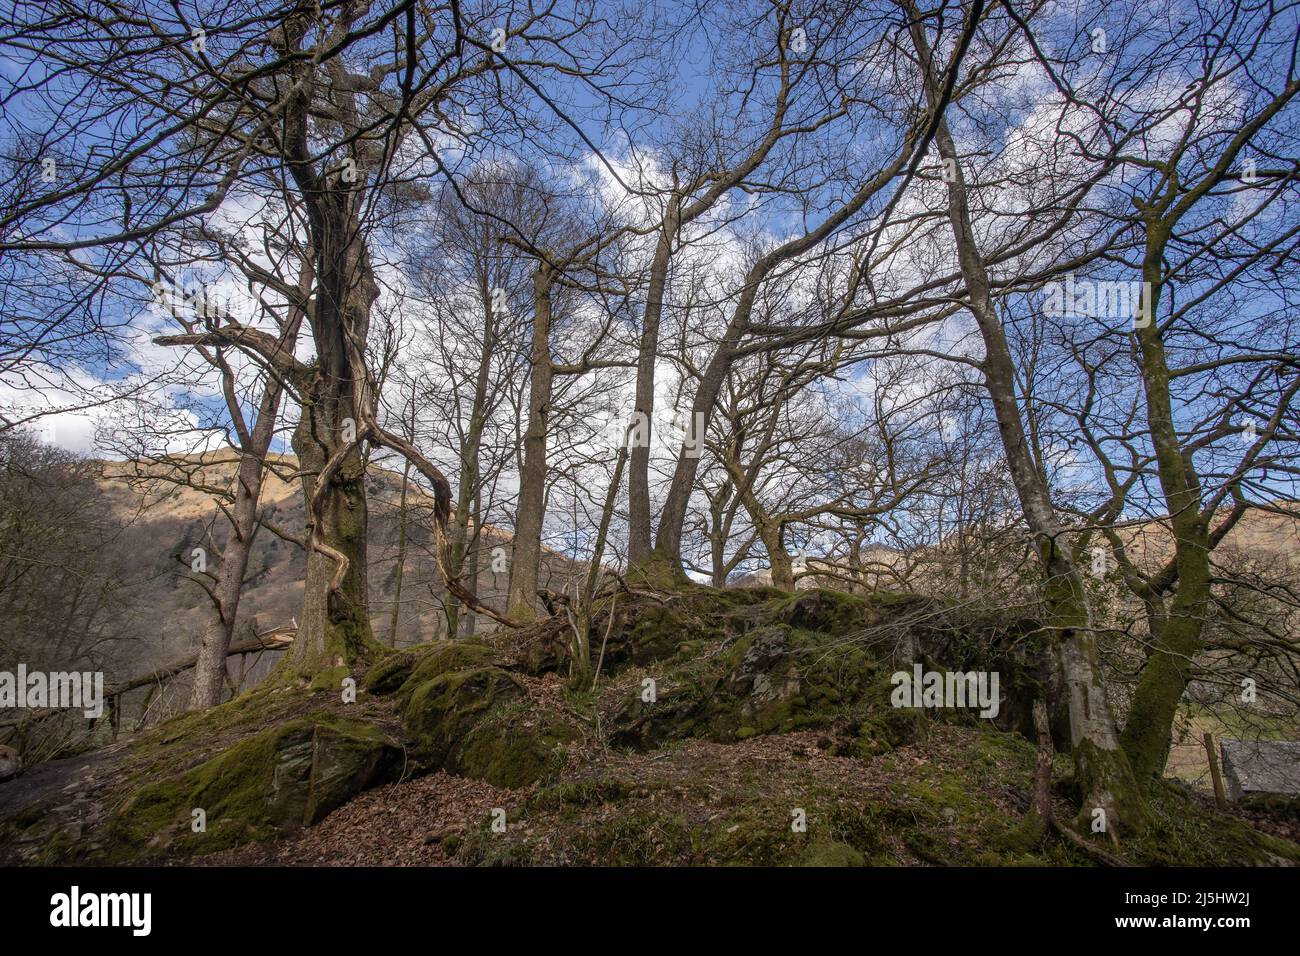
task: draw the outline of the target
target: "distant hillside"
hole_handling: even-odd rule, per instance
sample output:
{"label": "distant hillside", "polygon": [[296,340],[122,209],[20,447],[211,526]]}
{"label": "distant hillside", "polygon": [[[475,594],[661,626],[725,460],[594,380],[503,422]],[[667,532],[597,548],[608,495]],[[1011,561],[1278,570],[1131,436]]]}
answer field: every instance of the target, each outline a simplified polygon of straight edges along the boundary
{"label": "distant hillside", "polygon": [[[1218,564],[1238,567],[1260,565],[1277,571],[1300,570],[1300,501],[1276,501],[1272,506],[1286,514],[1254,509],[1247,511],[1214,551]],[[916,584],[948,585],[946,570],[951,562],[946,547],[907,552],[879,545],[865,548],[861,560],[873,578],[882,578],[882,586],[894,570],[900,575],[913,574]],[[1131,558],[1140,567],[1150,570],[1164,563],[1172,555],[1173,541],[1167,519],[1152,519],[1119,527],[1119,531]],[[845,568],[831,566],[818,557],[806,557],[803,569],[796,566],[797,589],[844,586]],[[739,588],[771,585],[771,571],[765,567],[734,575],[728,583]],[[1105,547],[1104,538],[1095,542]]]}
{"label": "distant hillside", "polygon": [[[163,479],[166,469],[145,462],[103,462],[98,505],[127,525],[110,556],[133,610],[134,652],[122,668],[136,673],[186,654],[196,647],[213,610],[201,588],[186,580],[192,548],[224,545],[228,526],[208,493]],[[293,626],[302,601],[304,555],[301,548],[262,528],[256,536],[236,625],[236,636]],[[446,630],[442,599],[445,594],[430,549],[431,498],[412,481],[407,502],[407,549],[396,635],[397,647],[433,640]],[[387,644],[392,627],[402,476],[372,465],[368,476],[370,585],[372,624],[377,639]],[[278,456],[264,485],[262,501],[268,519],[287,534],[301,538],[304,532],[304,506],[299,483],[291,479],[297,461],[290,456]],[[509,574],[492,572],[492,551],[499,546],[510,550],[510,533],[487,525],[478,541],[478,594],[491,606],[503,609]],[[230,453],[181,460],[193,484],[221,488],[230,486],[237,466]],[[577,566],[562,555],[550,551],[543,556],[540,586],[560,588]],[[256,669],[245,674],[246,684],[263,674],[276,655],[270,655]],[[238,676],[238,664],[232,661],[232,676]]]}

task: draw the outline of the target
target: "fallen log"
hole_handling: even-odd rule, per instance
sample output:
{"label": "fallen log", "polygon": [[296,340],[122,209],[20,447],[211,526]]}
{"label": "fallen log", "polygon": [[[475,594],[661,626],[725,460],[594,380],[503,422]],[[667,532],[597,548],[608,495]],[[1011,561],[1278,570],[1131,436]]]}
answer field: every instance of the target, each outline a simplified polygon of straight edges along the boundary
{"label": "fallen log", "polygon": [[[110,699],[135,689],[154,683],[160,683],[196,666],[198,656],[198,651],[186,657],[107,689],[104,698]],[[244,640],[232,642],[226,653],[227,657],[267,650],[279,650],[287,647],[293,642],[293,632],[288,629],[279,629]]]}
{"label": "fallen log", "polygon": [[[121,695],[146,686],[159,684],[195,666],[198,658],[198,650],[189,655],[105,689],[103,696],[111,716],[117,709],[117,700]],[[227,649],[226,658],[261,651],[285,649],[292,644],[295,634],[295,628],[278,628],[260,635],[232,642]],[[0,722],[0,730],[25,726],[68,712],[66,708],[56,708],[8,721]]]}

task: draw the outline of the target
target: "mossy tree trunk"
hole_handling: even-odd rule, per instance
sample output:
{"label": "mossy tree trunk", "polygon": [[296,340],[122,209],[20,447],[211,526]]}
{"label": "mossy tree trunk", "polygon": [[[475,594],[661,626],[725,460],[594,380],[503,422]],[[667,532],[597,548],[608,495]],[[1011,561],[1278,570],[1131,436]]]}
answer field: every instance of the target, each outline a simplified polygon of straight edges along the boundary
{"label": "mossy tree trunk", "polygon": [[[364,656],[374,644],[369,615],[366,536],[368,525],[368,507],[364,484],[365,466],[359,445],[352,448],[323,488],[316,477],[340,447],[344,419],[352,419],[350,404],[335,397],[319,397],[305,405],[292,442],[299,459],[303,497],[310,516],[314,497],[320,496],[317,527],[308,527],[309,540],[314,532],[327,550],[315,546],[308,549],[303,604],[291,657],[298,672],[309,676],[319,670],[349,664]],[[341,556],[348,564],[338,588],[331,591]]]}
{"label": "mossy tree trunk", "polygon": [[[1055,690],[1066,701],[1076,780],[1082,795],[1080,823],[1091,823],[1097,810],[1104,811],[1107,831],[1114,839],[1120,827],[1137,830],[1145,827],[1149,812],[1122,747],[1104,686],[1083,576],[1064,541],[1044,477],[1031,452],[1017,400],[1015,366],[1005,332],[992,298],[992,287],[973,228],[964,176],[947,122],[940,117],[934,139],[946,171],[948,214],[961,272],[967,288],[967,304],[978,325],[985,348],[982,369],[1006,458],[1028,528],[1033,536],[1044,578],[1043,596],[1053,663],[1060,686]],[[913,3],[907,0],[906,7],[927,97],[933,107],[940,99],[924,22]]]}
{"label": "mossy tree trunk", "polygon": [[371,628],[368,583],[366,460],[362,444],[369,422],[373,421],[376,398],[363,351],[370,329],[370,310],[379,293],[358,217],[361,195],[349,191],[341,179],[338,188],[318,197],[313,229],[317,279],[315,304],[309,316],[316,353],[316,363],[305,370],[301,414],[291,442],[298,456],[308,527],[308,548],[303,605],[291,658],[298,673],[306,675],[352,663],[372,653],[377,646]]}
{"label": "mossy tree trunk", "polygon": [[[1191,452],[1183,448],[1174,423],[1169,371],[1160,324],[1156,319],[1163,283],[1162,265],[1170,227],[1148,213],[1143,278],[1147,291],[1143,319],[1136,328],[1148,426],[1156,456],[1157,472],[1172,531],[1174,556],[1167,582],[1144,583],[1153,648],[1142,671],[1123,732],[1123,744],[1140,782],[1162,777],[1168,757],[1176,711],[1191,678],[1192,663],[1201,648],[1204,623],[1210,600],[1210,515],[1205,514],[1200,482]],[[1166,606],[1166,592],[1170,586],[1174,590]]]}

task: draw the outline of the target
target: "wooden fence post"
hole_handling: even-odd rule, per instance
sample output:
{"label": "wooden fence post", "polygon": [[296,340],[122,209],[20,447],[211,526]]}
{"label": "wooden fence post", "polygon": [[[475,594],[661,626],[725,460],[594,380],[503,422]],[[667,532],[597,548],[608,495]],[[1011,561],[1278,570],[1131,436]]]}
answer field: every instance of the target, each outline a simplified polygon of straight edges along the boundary
{"label": "wooden fence post", "polygon": [[1219,809],[1227,809],[1227,802],[1212,733],[1207,731],[1204,735],[1204,742],[1210,769],[1216,804]]}

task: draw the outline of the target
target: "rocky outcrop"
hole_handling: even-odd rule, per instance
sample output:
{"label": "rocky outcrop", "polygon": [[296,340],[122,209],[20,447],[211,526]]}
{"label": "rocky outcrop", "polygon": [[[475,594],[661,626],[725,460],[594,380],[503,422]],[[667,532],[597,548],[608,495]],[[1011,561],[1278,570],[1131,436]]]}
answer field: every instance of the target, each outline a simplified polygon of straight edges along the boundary
{"label": "rocky outcrop", "polygon": [[379,729],[365,721],[342,718],[323,711],[275,725],[179,775],[144,786],[118,812],[110,823],[116,855],[151,855],[162,852],[211,851],[226,846],[282,834],[316,822],[360,791],[392,777],[400,766],[401,749]]}
{"label": "rocky outcrop", "polygon": [[[479,643],[440,641],[410,667],[409,675],[396,694],[404,702],[402,720],[412,755],[421,770],[444,770],[509,788],[523,787],[550,776],[564,764],[564,745],[577,735],[562,718],[530,705],[522,679],[493,664],[495,652]],[[376,679],[373,684],[392,683]]]}

